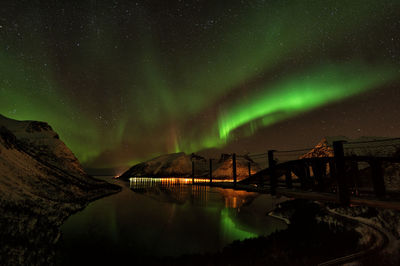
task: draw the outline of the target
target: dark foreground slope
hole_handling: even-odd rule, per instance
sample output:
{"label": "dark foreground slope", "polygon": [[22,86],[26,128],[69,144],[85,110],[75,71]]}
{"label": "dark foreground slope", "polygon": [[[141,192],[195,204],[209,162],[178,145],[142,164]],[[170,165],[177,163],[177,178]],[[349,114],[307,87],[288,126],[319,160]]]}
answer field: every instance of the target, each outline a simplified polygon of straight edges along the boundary
{"label": "dark foreground slope", "polygon": [[356,224],[345,222],[341,220],[336,220],[332,223],[322,222],[320,218],[329,216],[319,204],[304,200],[295,200],[286,202],[282,204],[283,208],[280,212],[278,208],[276,215],[284,217],[290,221],[287,229],[276,232],[266,237],[262,237],[240,241],[236,241],[229,245],[219,252],[213,254],[189,255],[178,258],[172,258],[155,261],[149,261],[148,265],[317,265],[328,260],[357,252],[361,249],[358,244],[360,237],[359,233],[355,231]]}
{"label": "dark foreground slope", "polygon": [[273,215],[284,218],[290,222],[287,229],[276,232],[266,237],[236,241],[229,245],[219,252],[212,254],[187,255],[176,258],[166,258],[148,261],[147,265],[292,265],[317,265],[325,263],[329,265],[342,265],[346,263],[357,265],[400,265],[400,232],[399,211],[356,206],[350,207],[342,207],[332,204],[325,205],[307,200],[297,199],[282,203],[274,210]]}
{"label": "dark foreground slope", "polygon": [[119,191],[119,187],[95,179],[87,175],[83,170],[78,160],[47,123],[32,121],[15,121],[0,115],[0,251],[0,265],[39,265],[51,263],[52,257],[49,247],[58,240],[60,234],[58,228],[69,215],[83,208],[92,200]]}

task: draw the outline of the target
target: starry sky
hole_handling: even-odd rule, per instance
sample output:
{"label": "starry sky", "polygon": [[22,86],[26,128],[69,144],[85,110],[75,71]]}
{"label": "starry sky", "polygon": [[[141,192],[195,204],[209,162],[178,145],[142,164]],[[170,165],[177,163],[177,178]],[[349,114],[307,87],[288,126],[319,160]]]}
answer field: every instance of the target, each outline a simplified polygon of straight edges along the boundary
{"label": "starry sky", "polygon": [[349,137],[376,136],[400,137],[400,15],[400,0],[307,1],[293,0],[201,1],[110,1],[93,0],[73,1],[16,1],[2,0],[0,11],[0,113],[8,117],[21,120],[38,120],[48,122],[86,167],[97,168],[124,167],[161,154],[176,152],[215,154],[222,152],[264,152],[269,149],[288,149],[312,146],[325,136],[345,135]]}

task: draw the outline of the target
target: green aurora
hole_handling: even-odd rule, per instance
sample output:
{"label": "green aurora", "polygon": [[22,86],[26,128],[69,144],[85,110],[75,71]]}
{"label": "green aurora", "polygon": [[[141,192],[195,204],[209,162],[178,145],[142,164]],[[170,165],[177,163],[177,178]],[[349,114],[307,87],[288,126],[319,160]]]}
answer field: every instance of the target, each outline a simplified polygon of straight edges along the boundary
{"label": "green aurora", "polygon": [[[398,62],[390,53],[398,48],[399,39],[394,40],[391,34],[397,29],[393,24],[400,10],[400,2],[393,1],[249,1],[245,4],[233,3],[223,5],[211,2],[198,2],[193,10],[186,9],[179,17],[177,11],[185,8],[177,3],[158,9],[151,8],[144,2],[124,4],[111,9],[107,1],[84,1],[77,6],[66,3],[56,3],[64,10],[53,17],[44,16],[45,7],[26,4],[22,7],[12,2],[0,11],[0,17],[5,18],[0,28],[0,113],[13,119],[46,121],[52,126],[85,166],[98,168],[125,166],[164,153],[183,151],[189,153],[211,148],[222,148],[236,139],[250,137],[261,129],[311,111],[370,91],[377,90],[389,83],[398,82],[400,75]],[[18,16],[11,18],[11,8],[20,10]]]}
{"label": "green aurora", "polygon": [[[241,126],[246,125],[261,118],[260,126],[267,126],[286,118],[291,117],[301,112],[308,111],[320,106],[352,96],[377,87],[395,78],[399,74],[390,68],[366,68],[364,64],[347,64],[345,65],[327,65],[320,67],[303,74],[288,78],[261,91],[252,95],[246,100],[235,103],[220,116],[219,123],[219,134],[221,139],[226,139],[233,130]],[[254,125],[248,128],[253,132],[256,128]]]}

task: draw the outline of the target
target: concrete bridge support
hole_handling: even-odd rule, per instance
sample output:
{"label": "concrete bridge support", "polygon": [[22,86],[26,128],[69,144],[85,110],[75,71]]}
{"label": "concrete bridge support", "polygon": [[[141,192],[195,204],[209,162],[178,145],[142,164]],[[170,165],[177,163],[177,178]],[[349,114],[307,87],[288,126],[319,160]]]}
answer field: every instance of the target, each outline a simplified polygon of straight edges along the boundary
{"label": "concrete bridge support", "polygon": [[195,182],[195,178],[194,180],[195,176],[195,163],[192,159],[192,184],[196,183]]}
{"label": "concrete bridge support", "polygon": [[236,187],[237,179],[236,163],[236,155],[234,152],[232,155],[232,161],[233,173],[233,177],[234,187]]}
{"label": "concrete bridge support", "polygon": [[271,195],[276,195],[277,182],[276,167],[276,162],[274,159],[274,150],[269,150],[268,153],[268,160],[270,172],[270,179]]}
{"label": "concrete bridge support", "polygon": [[292,182],[292,173],[291,169],[286,169],[285,175],[285,179],[286,185],[288,188],[292,188],[293,187]]}
{"label": "concrete bridge support", "polygon": [[346,178],[345,164],[344,153],[343,145],[344,141],[334,141],[333,145],[335,160],[336,177],[338,185],[339,200],[341,204],[345,205],[349,205],[350,201],[348,186]]}
{"label": "concrete bridge support", "polygon": [[385,197],[386,191],[383,174],[382,162],[381,162],[377,160],[372,160],[370,163],[371,166],[374,191],[376,195],[378,198],[382,198]]}
{"label": "concrete bridge support", "polygon": [[210,183],[212,183],[212,159],[209,159],[209,173]]}
{"label": "concrete bridge support", "polygon": [[326,175],[326,165],[321,159],[317,158],[313,159],[313,160],[311,165],[314,176],[314,181],[316,186],[318,190],[323,191],[324,189],[324,182]]}

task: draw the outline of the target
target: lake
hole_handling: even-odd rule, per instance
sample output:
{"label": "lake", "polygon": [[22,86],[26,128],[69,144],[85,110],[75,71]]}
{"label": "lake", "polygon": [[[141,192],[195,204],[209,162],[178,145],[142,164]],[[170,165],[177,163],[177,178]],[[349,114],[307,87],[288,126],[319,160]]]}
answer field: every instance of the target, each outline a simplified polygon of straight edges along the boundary
{"label": "lake", "polygon": [[284,199],[278,199],[269,195],[191,184],[191,179],[177,178],[133,178],[128,182],[114,180],[110,177],[101,177],[110,182],[115,183],[123,187],[120,193],[90,203],[84,210],[69,217],[61,227],[62,236],[57,246],[56,254],[58,265],[73,265],[78,263],[115,263],[129,261],[143,260],[149,257],[179,256],[184,254],[205,253],[217,252],[233,241],[269,235],[277,230],[286,229],[286,223],[266,214]]}

